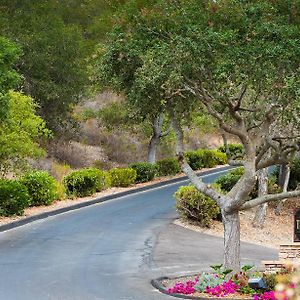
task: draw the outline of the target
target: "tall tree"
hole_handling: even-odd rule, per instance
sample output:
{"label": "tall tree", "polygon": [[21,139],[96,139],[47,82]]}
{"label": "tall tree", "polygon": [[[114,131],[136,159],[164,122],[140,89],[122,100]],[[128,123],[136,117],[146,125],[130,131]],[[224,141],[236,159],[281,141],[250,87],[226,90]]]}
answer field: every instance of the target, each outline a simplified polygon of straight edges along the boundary
{"label": "tall tree", "polygon": [[[224,261],[225,267],[237,270],[240,266],[240,227],[239,212],[272,201],[300,195],[300,191],[295,191],[260,196],[249,200],[249,196],[256,182],[257,172],[272,165],[289,161],[295,152],[299,150],[299,126],[296,116],[300,109],[299,93],[300,87],[300,76],[299,19],[300,7],[297,1],[248,0],[209,1],[188,1],[161,1],[154,7],[148,9],[129,11],[112,33],[110,46],[104,51],[105,68],[119,73],[117,82],[115,76],[110,76],[113,83],[128,89],[127,93],[131,102],[145,112],[153,113],[163,107],[169,112],[177,139],[177,154],[182,169],[188,176],[197,189],[213,199],[221,209],[224,227]],[[243,145],[245,150],[243,159],[229,163],[245,166],[245,173],[228,194],[224,195],[197,177],[184,158],[184,149],[182,123],[195,109],[203,110],[215,118],[222,130],[237,137]],[[285,127],[292,123],[290,132],[278,132],[272,129]]]}
{"label": "tall tree", "polygon": [[19,48],[11,42],[4,38],[0,37],[0,121],[0,173],[2,174],[9,170],[18,168],[25,165],[28,157],[34,157],[42,154],[43,150],[39,146],[37,142],[40,137],[49,135],[50,133],[45,127],[45,122],[35,114],[36,105],[34,104],[33,99],[20,93],[14,92],[11,90],[16,87],[20,79],[20,75],[16,71],[14,67],[21,52]]}
{"label": "tall tree", "polygon": [[0,36],[0,68],[1,72],[0,77],[0,124],[7,116],[9,105],[9,100],[8,91],[16,86],[20,79],[19,75],[13,67],[17,60],[21,52],[19,48],[11,42],[3,37]]}
{"label": "tall tree", "polygon": [[72,24],[66,24],[59,13],[63,5],[51,0],[43,1],[28,1],[5,0],[1,2],[0,13],[0,33],[10,38],[21,46],[23,54],[17,67],[24,79],[22,88],[25,93],[33,97],[39,103],[39,112],[46,120],[49,125],[54,129],[58,129],[58,124],[63,122],[73,105],[77,103],[84,94],[88,80],[87,64],[86,60],[88,53],[88,48],[86,44],[80,27]]}

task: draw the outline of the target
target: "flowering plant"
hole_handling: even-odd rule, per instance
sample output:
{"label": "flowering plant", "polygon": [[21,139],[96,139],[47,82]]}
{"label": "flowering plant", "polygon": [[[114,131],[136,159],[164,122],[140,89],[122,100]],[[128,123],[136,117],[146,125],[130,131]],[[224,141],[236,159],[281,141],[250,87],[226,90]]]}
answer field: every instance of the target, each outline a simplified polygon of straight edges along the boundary
{"label": "flowering plant", "polygon": [[224,282],[219,285],[215,287],[207,287],[206,289],[206,293],[219,297],[223,297],[229,295],[229,294],[233,294],[237,292],[239,289],[241,287],[231,280]]}

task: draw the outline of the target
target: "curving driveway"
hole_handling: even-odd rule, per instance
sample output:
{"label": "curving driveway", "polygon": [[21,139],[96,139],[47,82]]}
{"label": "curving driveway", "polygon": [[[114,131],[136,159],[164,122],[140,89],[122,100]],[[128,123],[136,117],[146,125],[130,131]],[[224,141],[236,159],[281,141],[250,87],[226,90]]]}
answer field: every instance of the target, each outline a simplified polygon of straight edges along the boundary
{"label": "curving driveway", "polygon": [[[174,207],[174,200],[172,196],[179,186],[187,183],[186,181],[130,195],[44,219],[7,231],[0,233],[0,268],[1,272],[0,289],[0,300],[92,300],[96,299],[107,300],[148,300],[173,299],[172,297],[158,293],[150,284],[150,279],[163,275],[181,274],[183,272],[194,272],[208,268],[210,264],[222,261],[222,239],[189,231],[171,223],[177,217]],[[262,259],[274,259],[278,251],[249,244],[243,244],[242,253],[244,262],[258,262]],[[220,169],[205,176],[205,180],[212,181],[220,174]]]}

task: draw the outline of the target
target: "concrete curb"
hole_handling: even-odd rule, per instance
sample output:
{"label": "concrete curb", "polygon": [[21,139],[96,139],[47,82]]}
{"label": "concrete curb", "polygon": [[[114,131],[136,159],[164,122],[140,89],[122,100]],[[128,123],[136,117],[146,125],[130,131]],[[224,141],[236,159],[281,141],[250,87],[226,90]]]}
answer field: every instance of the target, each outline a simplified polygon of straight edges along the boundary
{"label": "concrete curb", "polygon": [[[167,288],[161,284],[162,280],[171,280],[183,278],[185,276],[171,278],[166,276],[163,277],[160,277],[156,279],[151,280],[151,285],[162,293],[176,298],[187,299],[207,300],[216,300],[225,299],[227,298],[209,297],[200,297],[188,295],[181,294],[175,293],[168,293]],[[253,298],[228,298],[226,299],[235,300],[250,300]]]}
{"label": "concrete curb", "polygon": [[[63,213],[75,210],[110,200],[121,197],[133,194],[140,192],[147,191],[156,188],[162,187],[167,185],[172,184],[178,183],[182,181],[188,180],[187,176],[183,176],[181,177],[173,178],[165,181],[156,183],[146,186],[137,188],[130,190],[96,198],[91,200],[73,205],[66,207],[39,214],[25,218],[21,220],[2,225],[0,225],[0,232],[6,231],[14,228],[22,226],[35,221],[43,219]],[[205,171],[201,171],[196,174],[199,176],[208,175],[216,171],[229,170],[233,168],[229,166],[224,167],[216,168]]]}

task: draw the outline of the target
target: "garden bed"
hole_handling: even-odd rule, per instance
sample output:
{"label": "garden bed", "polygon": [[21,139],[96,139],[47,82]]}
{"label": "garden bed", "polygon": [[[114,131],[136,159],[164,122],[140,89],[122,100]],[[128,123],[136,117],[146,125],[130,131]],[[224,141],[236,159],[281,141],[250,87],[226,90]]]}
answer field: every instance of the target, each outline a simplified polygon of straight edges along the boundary
{"label": "garden bed", "polygon": [[[211,299],[220,299],[220,297],[216,297],[212,295],[206,294],[208,293],[195,292],[191,295],[182,294],[178,293],[171,293],[170,294],[169,289],[176,284],[176,282],[180,281],[181,282],[185,282],[190,280],[194,280],[195,278],[199,276],[199,274],[188,276],[174,278],[166,277],[162,277],[152,280],[151,283],[153,286],[161,292],[168,295],[178,298],[185,299],[196,299],[200,300]],[[240,300],[240,299],[247,300],[252,300],[252,297],[249,297],[249,295],[245,295],[238,293],[234,294],[230,294],[221,298],[225,299]]]}
{"label": "garden bed", "polygon": [[241,272],[234,273],[230,270],[226,270],[220,265],[212,266],[213,272],[203,272],[198,274],[178,277],[174,278],[166,277],[162,277],[152,280],[151,282],[153,286],[163,293],[177,298],[188,299],[221,299],[264,300],[275,300],[275,290],[278,274],[268,274],[253,269],[254,266],[247,265],[242,267]]}

